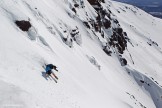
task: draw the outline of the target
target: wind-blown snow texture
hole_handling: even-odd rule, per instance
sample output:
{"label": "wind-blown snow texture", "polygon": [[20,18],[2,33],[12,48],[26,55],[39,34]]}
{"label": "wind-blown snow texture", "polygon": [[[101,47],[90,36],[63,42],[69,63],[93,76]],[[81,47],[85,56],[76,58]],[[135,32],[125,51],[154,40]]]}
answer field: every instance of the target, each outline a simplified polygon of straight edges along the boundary
{"label": "wind-blown snow texture", "polygon": [[[162,36],[162,20],[155,18],[134,6],[107,0],[102,0],[99,2],[95,2],[91,0],[19,0],[0,0],[0,108],[12,107],[15,108],[109,108],[162,108],[162,49]],[[54,72],[58,77],[58,83],[56,83],[52,80],[44,78],[41,73],[45,71],[42,66],[48,63],[52,63],[58,67],[59,72]]]}

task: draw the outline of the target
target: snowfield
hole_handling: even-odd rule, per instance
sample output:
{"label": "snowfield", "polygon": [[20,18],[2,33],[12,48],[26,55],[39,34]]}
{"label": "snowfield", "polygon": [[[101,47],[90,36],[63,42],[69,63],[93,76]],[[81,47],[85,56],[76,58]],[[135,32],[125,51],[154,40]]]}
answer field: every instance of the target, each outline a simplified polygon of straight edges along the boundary
{"label": "snowfield", "polygon": [[[162,35],[162,20],[154,17],[133,6],[113,1],[105,0],[105,2],[99,2],[99,5],[92,5],[86,0],[4,0],[0,0],[0,108],[111,108],[162,108]],[[43,65],[51,63],[57,66],[58,72],[53,71],[58,77],[58,83],[49,78],[45,78],[41,72],[45,72]],[[106,12],[106,15],[100,14],[100,12],[94,9],[100,5]],[[16,24],[16,21],[23,21],[22,26],[24,30]],[[115,33],[118,37],[118,41],[111,38]],[[97,22],[97,16],[100,15],[101,19],[98,17],[101,23],[101,27]],[[124,36],[123,42],[122,44],[119,36]],[[122,51],[118,48],[124,44]],[[121,35],[120,34],[118,28],[122,28]],[[24,26],[25,25],[28,21],[28,25]],[[98,24],[97,27],[93,25]]]}

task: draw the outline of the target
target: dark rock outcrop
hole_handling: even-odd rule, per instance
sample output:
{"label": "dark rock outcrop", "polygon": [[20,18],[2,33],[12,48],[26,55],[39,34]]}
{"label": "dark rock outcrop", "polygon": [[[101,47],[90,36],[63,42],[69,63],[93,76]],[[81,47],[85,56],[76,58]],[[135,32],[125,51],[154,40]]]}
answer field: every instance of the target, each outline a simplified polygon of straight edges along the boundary
{"label": "dark rock outcrop", "polygon": [[23,31],[28,31],[31,26],[31,23],[28,21],[23,20],[19,21],[17,20],[16,22],[15,20],[15,24]]}

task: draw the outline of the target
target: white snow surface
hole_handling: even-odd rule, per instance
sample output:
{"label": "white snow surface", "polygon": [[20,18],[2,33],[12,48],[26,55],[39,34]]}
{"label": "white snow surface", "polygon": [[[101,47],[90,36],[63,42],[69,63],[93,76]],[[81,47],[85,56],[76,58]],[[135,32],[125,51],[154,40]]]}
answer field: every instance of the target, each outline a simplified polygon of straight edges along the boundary
{"label": "white snow surface", "polygon": [[[102,49],[101,44],[91,30],[85,27],[81,21],[88,21],[88,18],[95,19],[97,14],[93,7],[85,0],[76,0],[76,2],[84,1],[85,8],[77,8],[77,13],[75,14],[71,9],[74,3],[73,0],[0,0],[0,108],[111,108],[162,108],[162,29],[162,20],[154,17],[133,6],[125,4],[107,0],[103,7],[106,8],[110,5],[110,9],[114,15],[119,21],[120,25],[127,34],[131,42],[129,42],[123,56],[127,61],[129,65],[122,67],[116,55],[108,56]],[[59,72],[54,72],[59,78],[57,83],[50,79],[46,80],[41,73],[45,71],[42,66],[45,64],[52,63],[58,67]],[[80,33],[80,40],[81,44],[74,42],[71,48],[64,43],[61,37],[67,37],[72,29],[76,29],[76,25]],[[32,26],[28,32],[23,32],[16,26],[15,21],[18,20],[29,20]],[[157,45],[153,44],[150,47],[149,43],[153,41],[159,44]],[[95,33],[98,37],[101,34]]]}

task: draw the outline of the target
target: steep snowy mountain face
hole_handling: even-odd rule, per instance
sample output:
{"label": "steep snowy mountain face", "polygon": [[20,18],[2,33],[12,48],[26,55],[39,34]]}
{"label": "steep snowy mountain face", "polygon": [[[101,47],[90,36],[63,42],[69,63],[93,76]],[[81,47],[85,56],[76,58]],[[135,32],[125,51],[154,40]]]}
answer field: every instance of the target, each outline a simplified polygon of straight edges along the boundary
{"label": "steep snowy mountain face", "polygon": [[160,0],[115,0],[113,1],[117,1],[129,4],[134,5],[140,8],[154,16],[160,18],[162,18],[162,13],[161,15],[162,9],[162,1]]}
{"label": "steep snowy mountain face", "polygon": [[[133,6],[113,1],[105,0],[23,0],[0,0],[0,69],[0,108],[12,107],[15,108],[106,108],[110,107],[115,108],[162,108],[162,41],[162,29],[162,20],[154,17]],[[44,65],[49,63],[57,66],[58,72],[53,71],[58,77],[57,83],[49,77],[46,78],[43,74],[45,71],[43,67]]]}
{"label": "steep snowy mountain face", "polygon": [[114,0],[117,1],[124,2],[137,4],[140,5],[147,5],[160,4],[162,3],[162,1],[158,0]]}

